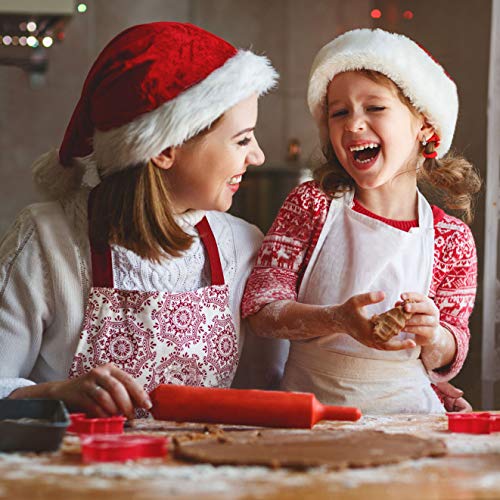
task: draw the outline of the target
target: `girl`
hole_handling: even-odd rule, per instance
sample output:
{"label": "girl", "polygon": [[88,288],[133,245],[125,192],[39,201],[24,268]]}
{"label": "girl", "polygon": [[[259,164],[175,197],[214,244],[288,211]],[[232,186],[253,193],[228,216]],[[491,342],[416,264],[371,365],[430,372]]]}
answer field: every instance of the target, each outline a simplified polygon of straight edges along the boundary
{"label": "girl", "polygon": [[[34,164],[35,182],[54,201],[30,206],[21,213],[0,247],[0,397],[62,399],[71,410],[101,416],[118,413],[134,416],[134,408],[149,410],[148,392],[161,382],[227,387],[232,383],[243,341],[238,313],[243,287],[262,237],[257,228],[226,214],[248,165],[261,165],[265,159],[254,135],[257,117],[257,98],[273,86],[278,76],[266,58],[235,48],[225,41],[193,25],[163,22],[135,26],[121,33],[106,46],[91,69],[59,150],[45,155]],[[98,185],[92,190],[82,183],[82,176],[89,173],[96,168]]]}
{"label": "girl", "polygon": [[[246,289],[242,305],[243,315],[260,335],[290,339],[290,350],[281,387],[287,390],[314,392],[323,403],[354,405],[369,413],[420,412],[443,412],[443,406],[431,387],[431,382],[447,381],[457,374],[465,359],[469,340],[468,319],[474,303],[477,264],[474,240],[468,227],[461,221],[430,205],[417,188],[417,179],[443,191],[448,208],[459,209],[470,222],[472,194],[480,189],[480,181],[472,166],[462,158],[447,154],[453,137],[458,109],[456,86],[442,68],[426,51],[404,36],[377,30],[361,29],[345,33],[321,49],[312,66],[307,101],[318,126],[327,162],[315,172],[314,180],[301,185],[289,195],[265,239]],[[404,309],[413,315],[399,335],[381,345],[373,335],[372,315],[382,313],[404,300]]]}

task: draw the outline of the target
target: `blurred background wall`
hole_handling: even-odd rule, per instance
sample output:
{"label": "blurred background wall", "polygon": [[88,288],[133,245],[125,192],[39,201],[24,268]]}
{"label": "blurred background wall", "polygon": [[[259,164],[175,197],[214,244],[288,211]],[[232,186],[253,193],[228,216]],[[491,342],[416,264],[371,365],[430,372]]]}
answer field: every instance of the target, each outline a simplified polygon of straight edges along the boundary
{"label": "blurred background wall", "polygon": [[[293,175],[309,165],[319,155],[316,131],[308,112],[305,100],[308,73],[313,57],[321,46],[343,31],[357,27],[379,27],[407,34],[418,41],[442,62],[458,85],[461,105],[454,147],[471,159],[484,175],[486,171],[487,94],[492,3],[497,0],[355,0],[347,2],[342,0],[140,0],[88,0],[86,13],[76,14],[66,28],[65,41],[48,49],[49,64],[44,83],[33,89],[26,74],[19,68],[0,66],[0,233],[5,231],[21,207],[38,199],[31,185],[30,165],[38,155],[59,144],[80,92],[83,80],[97,54],[116,33],[133,24],[160,20],[185,21],[197,24],[227,39],[236,45],[267,54],[281,75],[279,89],[261,100],[257,135],[268,160],[261,170],[278,171],[274,188],[266,196],[271,200],[264,210],[252,201],[243,203],[245,192],[235,204],[235,211],[266,228],[282,198],[301,175]],[[483,253],[484,229],[484,195],[477,204],[477,215],[472,227],[476,239],[480,261],[478,297],[471,323],[471,350],[464,369],[456,380],[476,408],[480,405]],[[299,159],[287,160],[289,141],[298,140],[301,151]],[[495,400],[500,405],[500,388]],[[376,9],[382,14],[378,19]]]}

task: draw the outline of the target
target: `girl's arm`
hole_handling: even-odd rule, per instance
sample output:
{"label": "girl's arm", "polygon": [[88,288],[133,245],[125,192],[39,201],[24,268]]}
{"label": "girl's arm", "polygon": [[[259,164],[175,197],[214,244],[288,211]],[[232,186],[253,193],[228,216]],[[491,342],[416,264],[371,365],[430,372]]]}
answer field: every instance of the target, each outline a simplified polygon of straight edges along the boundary
{"label": "girl's arm", "polygon": [[432,380],[436,382],[448,381],[457,375],[463,366],[468,352],[470,336],[469,321],[474,305],[477,287],[477,255],[474,239],[469,227],[462,222],[447,215],[442,224],[438,224],[436,229],[441,233],[442,239],[436,234],[436,241],[445,241],[440,249],[441,258],[438,266],[442,275],[434,297],[434,301],[440,312],[440,325],[453,335],[456,348],[454,355],[448,363],[434,369],[431,375]]}
{"label": "girl's arm", "polygon": [[381,291],[355,295],[342,304],[327,306],[323,306],[304,304],[293,301],[279,301],[267,305],[257,313],[249,318],[252,328],[263,336],[296,340],[303,340],[338,333],[346,333],[366,346],[388,351],[406,349],[416,347],[413,340],[400,340],[395,338],[382,344],[376,344],[373,335],[373,325],[370,319],[363,311],[365,306],[377,303],[384,299],[384,295]]}
{"label": "girl's arm", "polygon": [[406,304],[406,309],[417,314],[408,322],[405,331],[416,334],[416,342],[422,346],[422,360],[430,374],[433,381],[438,382],[450,380],[460,371],[467,353],[470,335],[468,323],[474,303],[477,281],[477,259],[474,241],[470,230],[466,225],[454,218],[448,216],[436,226],[436,248],[434,272],[434,282],[437,283],[434,299],[411,293],[403,294],[403,298],[409,298],[416,301],[416,304]]}
{"label": "girl's arm", "polygon": [[343,304],[321,306],[298,303],[297,297],[301,279],[325,221],[329,206],[329,200],[314,182],[306,182],[291,192],[285,201],[263,243],[255,266],[247,283],[242,304],[242,316],[248,317],[253,331],[260,336],[301,340],[341,332],[350,334],[365,345],[385,350],[402,349],[414,347],[414,342],[396,340],[377,346],[373,345],[372,324],[363,311],[364,306],[383,300],[383,294],[373,292],[352,297]]}
{"label": "girl's arm", "polygon": [[[296,301],[301,278],[325,221],[329,206],[329,200],[314,182],[306,182],[293,190],[287,197],[263,242],[254,267],[247,282],[242,301],[242,316],[247,317],[255,314],[269,304],[279,301]],[[258,334],[263,334],[262,330],[257,330]]]}

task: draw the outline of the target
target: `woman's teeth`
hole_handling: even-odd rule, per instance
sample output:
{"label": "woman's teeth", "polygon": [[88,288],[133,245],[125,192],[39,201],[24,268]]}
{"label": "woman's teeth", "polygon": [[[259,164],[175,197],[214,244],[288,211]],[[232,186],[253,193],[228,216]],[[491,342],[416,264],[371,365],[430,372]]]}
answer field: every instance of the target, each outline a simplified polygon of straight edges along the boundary
{"label": "woman's teeth", "polygon": [[228,184],[231,185],[235,185],[240,183],[242,179],[242,175],[236,175],[238,176],[234,176],[229,180]]}

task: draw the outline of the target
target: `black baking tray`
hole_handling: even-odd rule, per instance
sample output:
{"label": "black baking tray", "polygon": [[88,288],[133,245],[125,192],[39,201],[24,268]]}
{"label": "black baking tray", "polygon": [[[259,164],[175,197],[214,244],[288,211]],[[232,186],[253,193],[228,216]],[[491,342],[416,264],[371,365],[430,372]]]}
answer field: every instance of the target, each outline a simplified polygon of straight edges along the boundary
{"label": "black baking tray", "polygon": [[45,399],[0,399],[0,451],[31,451],[35,452],[48,451],[54,451],[58,449],[67,428],[70,422],[69,415],[62,401]]}

